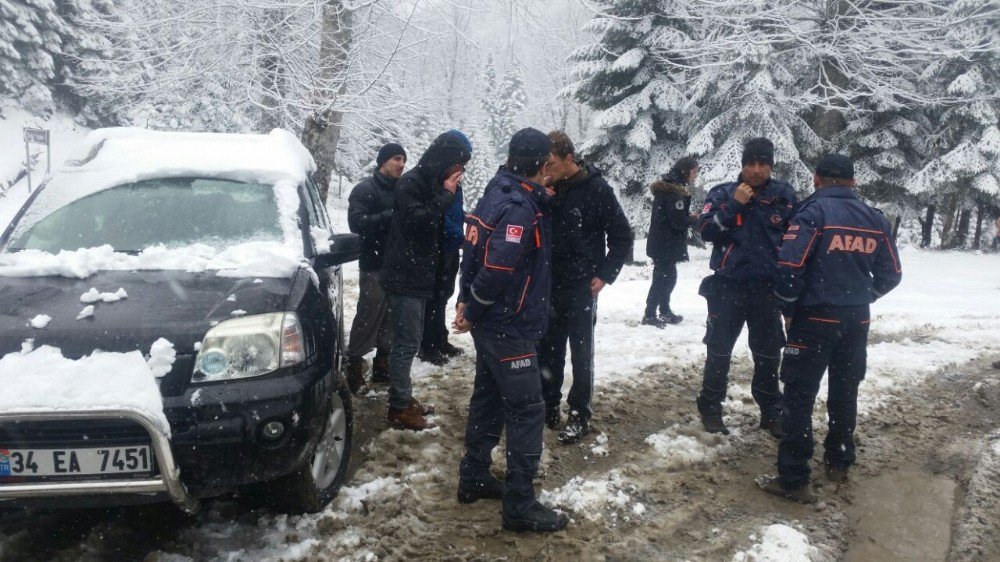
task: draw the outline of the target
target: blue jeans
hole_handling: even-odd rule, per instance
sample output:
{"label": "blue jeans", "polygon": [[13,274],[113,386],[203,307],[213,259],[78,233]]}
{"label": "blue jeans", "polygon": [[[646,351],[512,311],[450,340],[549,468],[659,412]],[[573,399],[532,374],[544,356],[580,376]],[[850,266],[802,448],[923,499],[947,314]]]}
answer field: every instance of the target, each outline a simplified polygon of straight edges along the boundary
{"label": "blue jeans", "polygon": [[473,328],[472,333],[476,351],[476,371],[473,394],[470,402],[465,442],[466,452],[460,464],[460,481],[468,484],[479,483],[490,477],[491,453],[499,442],[501,434],[506,426],[507,446],[507,472],[502,502],[503,513],[510,518],[520,516],[535,503],[535,496],[532,483],[537,471],[543,445],[544,406],[534,341],[500,335],[481,328]]}
{"label": "blue jeans", "polygon": [[389,312],[393,327],[394,338],[389,356],[389,366],[388,373],[390,382],[389,393],[389,407],[396,410],[406,409],[410,405],[412,398],[411,367],[422,338],[426,299],[395,293],[387,293],[389,302]]}

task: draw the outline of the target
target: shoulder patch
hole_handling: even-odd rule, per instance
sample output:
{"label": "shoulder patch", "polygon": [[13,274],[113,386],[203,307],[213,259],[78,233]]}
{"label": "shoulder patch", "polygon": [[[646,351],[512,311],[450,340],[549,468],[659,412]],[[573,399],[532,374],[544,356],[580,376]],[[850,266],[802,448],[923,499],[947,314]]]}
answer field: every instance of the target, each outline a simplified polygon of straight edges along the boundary
{"label": "shoulder patch", "polygon": [[506,242],[516,243],[520,244],[523,234],[524,226],[516,225],[508,225],[506,228],[506,233],[505,238]]}
{"label": "shoulder patch", "polygon": [[683,200],[679,200],[674,204],[675,209],[679,210],[683,210],[684,208],[684,202]]}

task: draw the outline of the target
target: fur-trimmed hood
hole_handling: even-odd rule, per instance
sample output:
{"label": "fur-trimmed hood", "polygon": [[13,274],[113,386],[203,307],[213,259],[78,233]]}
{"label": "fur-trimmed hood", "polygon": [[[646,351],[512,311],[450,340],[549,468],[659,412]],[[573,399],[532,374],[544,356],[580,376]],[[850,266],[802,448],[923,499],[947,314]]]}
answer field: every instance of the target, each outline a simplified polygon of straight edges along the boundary
{"label": "fur-trimmed hood", "polygon": [[683,197],[687,197],[691,195],[690,190],[687,185],[681,183],[677,183],[665,180],[661,178],[653,182],[650,187],[651,193],[655,195],[657,193],[674,193]]}

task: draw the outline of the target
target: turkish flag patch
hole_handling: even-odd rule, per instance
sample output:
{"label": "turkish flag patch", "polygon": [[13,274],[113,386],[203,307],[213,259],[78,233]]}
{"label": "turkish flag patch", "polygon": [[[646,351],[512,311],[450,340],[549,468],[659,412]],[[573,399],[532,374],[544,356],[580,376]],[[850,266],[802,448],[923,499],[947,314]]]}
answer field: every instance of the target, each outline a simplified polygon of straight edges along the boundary
{"label": "turkish flag patch", "polygon": [[706,214],[707,213],[711,210],[712,206],[712,204],[710,203],[706,203],[704,207],[703,206],[702,214]]}
{"label": "turkish flag patch", "polygon": [[507,225],[506,232],[505,241],[515,243],[520,243],[522,238],[523,232],[523,227],[518,225]]}

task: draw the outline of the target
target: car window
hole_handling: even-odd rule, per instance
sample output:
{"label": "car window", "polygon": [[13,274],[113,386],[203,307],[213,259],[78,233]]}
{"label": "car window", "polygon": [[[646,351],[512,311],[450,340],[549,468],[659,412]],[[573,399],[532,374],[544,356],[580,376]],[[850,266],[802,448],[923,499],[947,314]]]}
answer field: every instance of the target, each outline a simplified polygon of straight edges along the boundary
{"label": "car window", "polygon": [[316,221],[313,221],[312,224],[320,226],[324,228],[328,228],[329,224],[327,213],[319,194],[318,189],[314,182],[310,180],[306,182],[305,188],[313,208],[313,213],[316,217]]}
{"label": "car window", "polygon": [[139,181],[110,188],[72,202],[50,214],[36,223],[16,227],[8,250],[35,249],[52,253],[108,245],[121,252],[137,252],[154,245],[177,247],[200,243],[219,248],[246,241],[283,241],[273,186],[203,178],[165,178]]}

